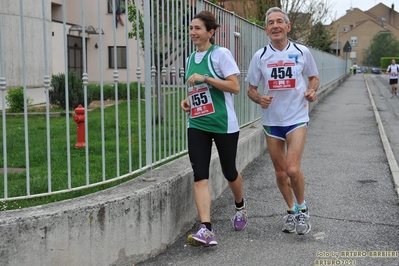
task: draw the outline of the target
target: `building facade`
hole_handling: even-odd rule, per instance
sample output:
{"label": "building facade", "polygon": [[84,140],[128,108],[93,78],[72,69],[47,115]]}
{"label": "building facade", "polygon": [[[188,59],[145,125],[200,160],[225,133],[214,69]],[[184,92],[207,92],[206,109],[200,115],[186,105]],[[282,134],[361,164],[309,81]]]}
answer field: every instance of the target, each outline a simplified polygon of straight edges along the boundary
{"label": "building facade", "polygon": [[[348,10],[346,14],[333,22],[328,27],[329,30],[335,37],[332,47],[336,54],[346,59],[350,59],[353,63],[355,62],[359,63],[368,61],[363,52],[369,47],[374,36],[379,33],[385,33],[392,34],[397,39],[399,39],[399,13],[394,10],[394,4],[390,8],[382,3],[379,3],[367,11],[363,11],[358,8],[352,8]],[[351,46],[351,52],[344,52],[343,48],[347,41]]]}
{"label": "building facade", "polygon": [[[142,53],[138,47],[139,43],[134,39],[126,39],[127,33],[131,31],[131,23],[127,21],[127,17],[125,13],[125,0],[115,1],[118,5],[118,16],[114,16],[112,5],[113,1],[103,0],[93,0],[85,1],[82,8],[82,1],[43,0],[22,1],[21,7],[19,1],[3,0],[0,3],[0,47],[4,69],[0,75],[6,77],[7,88],[23,86],[25,84],[27,88],[42,88],[44,76],[62,73],[73,70],[80,76],[86,71],[90,83],[98,83],[103,75],[104,83],[113,83],[114,65],[116,56],[118,74],[120,80],[126,80],[127,70],[126,63],[129,59],[130,69],[135,70],[139,62],[143,65],[143,56],[137,57],[137,50]],[[132,51],[127,59],[126,55],[126,46]],[[135,75],[130,75],[131,81],[135,80]],[[85,33],[81,30],[84,24]]]}

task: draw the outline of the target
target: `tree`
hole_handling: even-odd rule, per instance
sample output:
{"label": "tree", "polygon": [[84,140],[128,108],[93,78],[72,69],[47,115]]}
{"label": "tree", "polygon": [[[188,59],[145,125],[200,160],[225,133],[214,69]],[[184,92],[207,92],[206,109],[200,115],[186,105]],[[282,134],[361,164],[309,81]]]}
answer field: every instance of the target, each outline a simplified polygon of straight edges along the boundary
{"label": "tree", "polygon": [[265,16],[268,9],[272,7],[280,7],[281,9],[281,1],[279,0],[254,0],[255,10],[255,16],[254,18],[261,21],[265,21]]}
{"label": "tree", "polygon": [[[229,3],[233,12],[234,11],[240,13],[249,20],[261,26],[265,26],[265,15],[268,9],[275,6],[279,7],[284,11],[288,13],[292,26],[291,31],[289,34],[289,38],[295,41],[300,42],[306,45],[315,45],[314,41],[312,41],[315,35],[310,38],[311,34],[318,32],[316,31],[322,32],[327,43],[329,42],[330,35],[318,25],[322,25],[331,18],[331,12],[333,5],[329,3],[329,0],[247,0],[230,0]],[[316,43],[320,46],[313,46],[317,48],[323,47],[327,44],[319,41]],[[312,33],[312,28],[316,26],[320,27]]]}
{"label": "tree", "polygon": [[266,12],[269,8],[277,6],[281,8],[281,0],[229,0],[231,1],[226,0],[229,4],[231,11],[234,11],[240,15],[259,25],[264,26],[265,24],[265,16]]}
{"label": "tree", "polygon": [[311,35],[312,28],[316,25],[320,24],[322,25],[329,19],[333,5],[329,3],[329,0],[316,0],[312,1],[308,0],[282,0],[282,9],[288,13],[292,26],[291,32],[289,34],[290,39],[303,43],[307,45],[310,40],[309,36]]}
{"label": "tree", "polygon": [[369,47],[363,51],[363,57],[364,59],[362,63],[363,65],[372,66],[380,66],[380,57],[396,57],[399,53],[399,43],[396,39],[394,35],[389,32],[380,32],[374,36],[371,42]]}
{"label": "tree", "polygon": [[312,27],[309,35],[307,39],[306,44],[314,48],[316,48],[320,50],[325,52],[332,53],[331,45],[333,42],[333,37],[331,34],[321,22],[318,22]]}

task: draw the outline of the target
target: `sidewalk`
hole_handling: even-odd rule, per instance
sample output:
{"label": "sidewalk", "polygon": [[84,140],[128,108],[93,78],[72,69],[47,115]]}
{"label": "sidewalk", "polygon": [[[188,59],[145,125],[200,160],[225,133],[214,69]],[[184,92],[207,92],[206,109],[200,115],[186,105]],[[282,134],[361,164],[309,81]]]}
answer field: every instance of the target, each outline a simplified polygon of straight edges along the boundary
{"label": "sidewalk", "polygon": [[[256,160],[242,172],[244,180],[244,191],[248,204],[249,225],[243,232],[234,232],[230,219],[234,213],[233,200],[230,190],[226,190],[221,197],[214,202],[212,208],[212,220],[219,245],[211,248],[194,248],[186,244],[187,234],[197,231],[198,223],[163,253],[135,266],[154,265],[283,265],[338,265],[399,265],[399,215],[398,196],[395,191],[390,165],[397,160],[392,156],[388,158],[383,146],[389,145],[380,133],[379,125],[376,121],[374,103],[370,100],[368,86],[363,75],[357,75],[348,78],[341,86],[327,96],[312,110],[307,137],[307,142],[302,163],[302,169],[306,177],[306,200],[310,209],[312,229],[309,234],[302,236],[280,232],[286,207],[276,185],[273,168],[267,152]],[[380,97],[370,92],[373,97]],[[388,251],[383,253],[373,251]]]}

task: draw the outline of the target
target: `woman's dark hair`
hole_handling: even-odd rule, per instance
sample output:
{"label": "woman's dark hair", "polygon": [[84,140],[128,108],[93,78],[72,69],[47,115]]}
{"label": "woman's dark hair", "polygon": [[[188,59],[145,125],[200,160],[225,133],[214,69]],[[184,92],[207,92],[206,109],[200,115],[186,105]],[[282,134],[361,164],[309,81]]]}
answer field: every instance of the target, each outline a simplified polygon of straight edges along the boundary
{"label": "woman's dark hair", "polygon": [[[197,14],[192,18],[195,19],[200,19],[204,24],[208,32],[213,29],[216,31],[219,26],[220,28],[220,26],[216,21],[216,19],[212,12],[206,11],[201,11],[201,12]],[[215,43],[214,36],[214,34],[210,39],[210,43],[213,44]]]}

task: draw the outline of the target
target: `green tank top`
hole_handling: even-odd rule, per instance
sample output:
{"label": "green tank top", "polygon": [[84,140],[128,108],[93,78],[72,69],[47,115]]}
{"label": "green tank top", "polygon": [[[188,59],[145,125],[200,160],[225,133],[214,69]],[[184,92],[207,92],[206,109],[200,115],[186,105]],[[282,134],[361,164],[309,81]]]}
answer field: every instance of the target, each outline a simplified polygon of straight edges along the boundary
{"label": "green tank top", "polygon": [[[233,133],[238,131],[238,124],[233,104],[231,93],[224,92],[206,83],[202,83],[198,82],[194,87],[188,87],[191,109],[188,121],[188,128],[194,128],[208,132],[219,133]],[[199,64],[195,62],[195,51],[190,56],[187,63],[186,81],[192,74],[196,73],[202,75],[208,74],[210,77],[225,80],[224,78],[211,73],[215,73],[211,59],[211,54],[219,46],[213,45],[207,52]]]}

